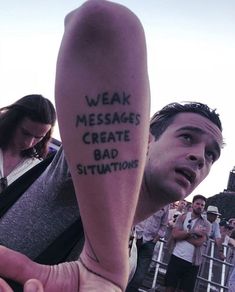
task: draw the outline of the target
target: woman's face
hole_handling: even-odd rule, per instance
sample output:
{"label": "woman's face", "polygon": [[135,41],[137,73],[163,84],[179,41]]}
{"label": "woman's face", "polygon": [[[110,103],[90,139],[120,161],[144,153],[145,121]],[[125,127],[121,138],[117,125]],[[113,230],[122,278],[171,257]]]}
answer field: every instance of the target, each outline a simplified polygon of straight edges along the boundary
{"label": "woman's face", "polygon": [[35,146],[38,142],[42,140],[43,138],[51,128],[51,124],[44,124],[39,122],[35,122],[28,118],[24,118],[19,124],[17,127],[11,143],[12,146],[16,149],[20,151],[26,150]]}

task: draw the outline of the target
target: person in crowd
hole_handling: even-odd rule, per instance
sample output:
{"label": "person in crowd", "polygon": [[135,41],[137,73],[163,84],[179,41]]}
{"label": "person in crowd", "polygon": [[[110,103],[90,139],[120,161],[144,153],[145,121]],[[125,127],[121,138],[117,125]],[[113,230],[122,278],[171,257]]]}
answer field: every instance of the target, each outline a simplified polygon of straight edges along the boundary
{"label": "person in crowd", "polygon": [[[230,272],[228,279],[228,292],[234,292],[235,290],[235,251],[235,229],[233,228],[230,236],[228,244],[233,248],[232,258],[231,263],[233,265]],[[234,222],[233,219],[235,218],[230,218],[228,221],[229,225],[232,227],[234,226],[230,224]]]}
{"label": "person in crowd", "polygon": [[35,94],[31,94],[23,97],[12,104],[4,107],[0,109],[0,193],[2,191],[19,177],[46,157],[48,150],[48,145],[56,119],[55,109],[52,103],[41,95]]}
{"label": "person in crowd", "polygon": [[182,291],[189,292],[193,292],[199,267],[202,261],[202,249],[204,242],[206,242],[210,234],[211,230],[210,224],[202,215],[206,202],[206,198],[200,194],[193,197],[192,205],[193,211],[179,216],[172,231],[172,239],[170,245],[172,244],[172,254],[169,261],[165,278],[166,292],[171,292],[176,291],[177,287]]}
{"label": "person in crowd", "polygon": [[192,203],[191,202],[187,202],[187,204],[185,208],[185,212],[187,213],[188,212],[192,212]]}
{"label": "person in crowd", "polygon": [[229,218],[229,221],[228,219],[229,226],[232,226],[235,230],[235,218]]}
{"label": "person in crowd", "polygon": [[[128,246],[131,227],[142,221],[171,202],[183,199],[192,192],[209,173],[212,166],[219,158],[223,142],[221,123],[217,113],[202,103],[170,104],[158,112],[151,120],[149,144],[147,148],[149,121],[149,89],[144,31],[137,17],[124,6],[107,1],[94,0],[87,2],[67,16],[65,20],[65,32],[58,57],[55,90],[57,111],[63,146],[73,181],[85,232],[85,244],[78,261],[51,266],[37,264],[21,254],[2,246],[0,248],[0,274],[24,284],[24,291],[28,292],[31,288],[47,291],[81,291],[123,291],[127,284],[129,271]],[[11,290],[5,281],[1,281],[0,286],[3,292]]]}
{"label": "person in crowd", "polygon": [[168,217],[169,223],[168,221],[169,226],[173,227],[174,223],[175,224],[177,217],[183,213],[186,207],[187,203],[187,201],[185,200],[180,200],[178,203],[176,208],[172,209],[169,210],[169,219]]}
{"label": "person in crowd", "polygon": [[235,239],[235,229],[232,229],[232,231],[230,237],[230,238]]}
{"label": "person in crowd", "polygon": [[[155,246],[159,239],[164,238],[168,222],[169,204],[146,219],[135,226],[136,237],[137,251],[137,265],[135,273],[129,284],[126,290],[128,292],[134,291],[138,291],[138,289],[141,285],[144,278],[146,272],[147,272],[151,262]],[[135,254],[131,254],[131,256],[135,256]]]}
{"label": "person in crowd", "polygon": [[209,238],[214,240],[217,248],[219,258],[222,260],[226,259],[225,258],[221,242],[221,237],[220,228],[219,224],[217,220],[220,215],[221,215],[218,210],[218,207],[210,205],[210,206],[207,207],[206,216],[207,214],[207,219],[211,224],[211,232],[209,236]]}
{"label": "person in crowd", "polygon": [[220,243],[222,247],[221,246],[221,250],[224,254],[224,250],[223,245],[227,246],[229,244],[234,245],[234,241],[230,237],[233,230],[234,229],[232,225],[229,224],[229,221],[225,220],[221,220],[219,224],[220,226],[220,230],[221,236]]}

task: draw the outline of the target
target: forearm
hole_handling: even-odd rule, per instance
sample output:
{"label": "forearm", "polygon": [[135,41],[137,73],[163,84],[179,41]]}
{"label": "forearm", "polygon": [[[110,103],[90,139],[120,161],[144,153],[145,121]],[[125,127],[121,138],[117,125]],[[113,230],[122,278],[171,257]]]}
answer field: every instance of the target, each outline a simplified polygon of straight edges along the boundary
{"label": "forearm", "polygon": [[204,242],[204,240],[199,239],[201,238],[196,238],[191,236],[191,238],[189,235],[189,239],[188,237],[187,241],[196,247],[197,247],[201,246]]}
{"label": "forearm", "polygon": [[191,236],[189,232],[185,230],[181,230],[177,229],[176,231],[173,227],[172,234],[173,238],[177,240],[188,240]]}
{"label": "forearm", "polygon": [[174,230],[173,228],[172,234],[173,238],[177,240],[185,240],[192,244],[192,245],[196,246],[200,246],[204,243],[205,239],[204,237],[197,237],[194,233],[184,230]]}
{"label": "forearm", "polygon": [[118,285],[124,288],[128,275],[128,241],[130,229],[132,224],[144,167],[146,151],[149,117],[149,87],[147,74],[145,41],[143,30],[137,18],[127,9],[119,5],[100,0],[89,2],[73,13],[66,20],[66,26],[57,64],[56,86],[55,90],[57,111],[62,141],[76,191],[77,198],[86,234],[85,248],[82,254],[82,261],[90,270],[108,279]]}

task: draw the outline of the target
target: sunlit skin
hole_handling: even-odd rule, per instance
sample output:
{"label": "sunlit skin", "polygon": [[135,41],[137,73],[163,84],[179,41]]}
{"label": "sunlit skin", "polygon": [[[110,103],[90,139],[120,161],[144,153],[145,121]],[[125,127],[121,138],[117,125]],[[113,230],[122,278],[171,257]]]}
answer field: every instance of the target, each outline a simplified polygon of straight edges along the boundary
{"label": "sunlit skin", "polygon": [[30,119],[25,117],[17,127],[10,145],[9,146],[14,149],[20,151],[28,149],[33,147],[39,142],[40,142],[47,133],[51,128],[51,124],[45,124],[38,122],[33,121]]}
{"label": "sunlit skin", "polygon": [[185,198],[207,177],[214,162],[218,160],[223,143],[222,133],[217,126],[208,119],[196,113],[179,113],[161,136],[156,141],[153,136],[150,139],[145,170],[141,193],[137,211],[136,220],[142,219],[139,214],[144,214],[145,217],[150,216],[149,212],[154,213],[157,205],[159,208],[173,201],[181,200]]}

